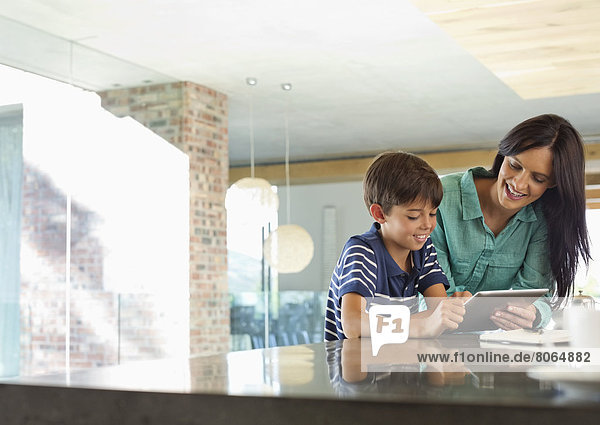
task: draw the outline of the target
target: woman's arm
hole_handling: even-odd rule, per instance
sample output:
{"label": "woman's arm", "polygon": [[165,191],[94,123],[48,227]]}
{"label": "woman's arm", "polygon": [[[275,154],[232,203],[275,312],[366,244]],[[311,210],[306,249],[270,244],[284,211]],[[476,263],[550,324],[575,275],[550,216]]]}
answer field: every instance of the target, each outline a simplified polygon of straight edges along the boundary
{"label": "woman's arm", "polygon": [[490,319],[502,329],[510,330],[511,329],[541,327],[545,326],[551,318],[552,310],[548,301],[552,294],[552,275],[548,258],[547,239],[547,232],[545,222],[541,222],[529,242],[525,258],[516,279],[511,288],[516,290],[523,289],[546,288],[550,289],[548,295],[525,308],[512,306],[505,310],[498,312]]}

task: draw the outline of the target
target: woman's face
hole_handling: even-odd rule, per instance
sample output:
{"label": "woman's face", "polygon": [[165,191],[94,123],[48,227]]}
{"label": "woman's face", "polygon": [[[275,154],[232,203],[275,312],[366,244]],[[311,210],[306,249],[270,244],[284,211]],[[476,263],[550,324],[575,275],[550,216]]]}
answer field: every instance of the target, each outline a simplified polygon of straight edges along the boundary
{"label": "woman's face", "polygon": [[511,210],[518,210],[540,198],[544,193],[546,189],[554,186],[553,163],[553,155],[551,150],[547,147],[529,149],[514,156],[510,156],[505,157],[499,172],[497,184],[497,191],[499,202],[504,208]]}

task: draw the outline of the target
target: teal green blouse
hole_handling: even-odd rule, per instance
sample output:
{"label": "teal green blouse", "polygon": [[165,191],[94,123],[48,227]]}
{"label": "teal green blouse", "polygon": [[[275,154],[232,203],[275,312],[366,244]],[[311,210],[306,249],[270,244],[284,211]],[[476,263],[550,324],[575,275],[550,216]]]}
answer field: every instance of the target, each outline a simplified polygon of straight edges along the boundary
{"label": "teal green blouse", "polygon": [[[438,261],[446,274],[451,287],[447,291],[449,295],[457,291],[469,290],[472,294],[485,290],[545,288],[553,289],[553,281],[548,257],[546,221],[539,200],[525,207],[512,217],[504,229],[496,237],[485,223],[481,209],[473,177],[494,177],[483,167],[475,167],[466,172],[447,175],[441,179],[444,189],[444,195],[437,214],[437,226],[431,236],[438,254]],[[551,318],[551,308],[546,299],[534,302],[541,319],[539,326],[545,326]]]}

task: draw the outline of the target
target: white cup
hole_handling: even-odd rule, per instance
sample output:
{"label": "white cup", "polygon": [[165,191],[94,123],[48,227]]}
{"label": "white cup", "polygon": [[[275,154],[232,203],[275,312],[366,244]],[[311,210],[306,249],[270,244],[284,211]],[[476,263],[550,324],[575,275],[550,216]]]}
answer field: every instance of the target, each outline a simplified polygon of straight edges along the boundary
{"label": "white cup", "polygon": [[600,310],[581,307],[575,307],[564,310],[564,323],[566,328],[569,332],[570,338],[570,345],[575,347],[600,348]]}

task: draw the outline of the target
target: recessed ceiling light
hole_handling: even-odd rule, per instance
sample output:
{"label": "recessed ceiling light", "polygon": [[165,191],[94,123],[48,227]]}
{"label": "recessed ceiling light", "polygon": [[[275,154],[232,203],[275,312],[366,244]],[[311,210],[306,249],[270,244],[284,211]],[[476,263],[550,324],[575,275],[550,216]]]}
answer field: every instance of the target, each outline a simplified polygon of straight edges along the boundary
{"label": "recessed ceiling light", "polygon": [[283,83],[281,86],[283,90],[288,91],[290,91],[292,88],[292,84],[290,83]]}
{"label": "recessed ceiling light", "polygon": [[257,79],[253,77],[250,77],[246,78],[246,83],[251,86],[253,86],[257,84]]}
{"label": "recessed ceiling light", "polygon": [[152,80],[143,80],[144,85],[145,84],[149,84],[153,82]]}

